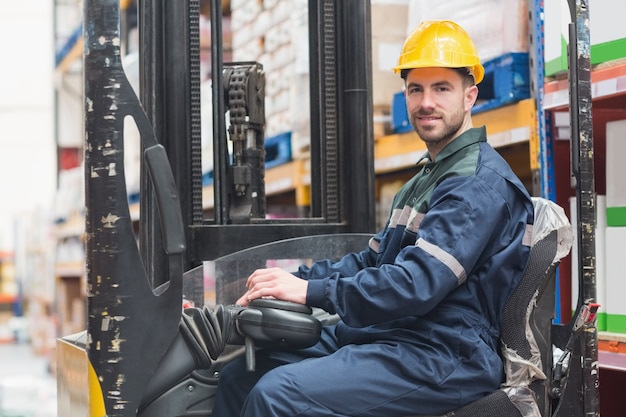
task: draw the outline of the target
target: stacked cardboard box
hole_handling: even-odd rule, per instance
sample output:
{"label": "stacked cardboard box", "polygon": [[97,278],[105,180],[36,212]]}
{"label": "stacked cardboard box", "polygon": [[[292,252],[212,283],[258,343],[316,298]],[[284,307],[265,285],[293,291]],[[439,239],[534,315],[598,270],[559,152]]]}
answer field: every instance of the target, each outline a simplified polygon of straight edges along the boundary
{"label": "stacked cardboard box", "polygon": [[450,0],[446,1],[434,0],[410,0],[409,12],[408,31],[412,31],[422,20],[445,19],[454,21],[463,27],[473,39],[482,62],[488,61],[505,54],[513,52],[527,52],[529,44],[528,0]]}
{"label": "stacked cardboard box", "polygon": [[[291,131],[292,152],[294,158],[304,157],[308,154],[310,135],[309,55],[308,40],[308,0],[292,0],[288,1],[268,0],[251,2],[243,0],[233,0],[231,4],[232,49],[234,61],[257,61],[263,65],[266,78],[266,137],[273,137]],[[373,0],[371,5],[373,84],[372,96],[378,135],[388,133],[390,107],[394,92],[402,89],[402,81],[392,71],[406,35],[407,14],[409,0]]]}
{"label": "stacked cardboard box", "polygon": [[[309,118],[308,105],[308,40],[307,17],[308,3],[304,0],[280,1],[275,0],[253,1],[237,0],[231,2],[231,17],[233,61],[255,61],[261,63],[265,72],[266,82],[265,94],[266,126],[265,136],[270,137],[292,130],[294,122],[300,118]],[[302,107],[306,103],[307,107]]]}
{"label": "stacked cardboard box", "polygon": [[394,93],[402,89],[403,82],[398,75],[393,72],[392,68],[397,65],[399,55],[407,34],[407,18],[409,11],[409,0],[373,0],[371,6],[372,53],[373,71],[373,104],[375,109],[389,109],[392,103]]}

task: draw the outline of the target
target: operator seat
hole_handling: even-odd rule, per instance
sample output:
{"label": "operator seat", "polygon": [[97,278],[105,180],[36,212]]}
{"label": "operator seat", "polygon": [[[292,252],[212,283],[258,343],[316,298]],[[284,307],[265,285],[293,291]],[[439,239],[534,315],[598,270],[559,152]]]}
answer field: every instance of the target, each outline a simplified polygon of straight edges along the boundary
{"label": "operator seat", "polygon": [[499,389],[483,398],[454,411],[447,413],[444,417],[547,417],[552,413],[549,392],[552,373],[552,345],[550,334],[555,307],[555,283],[556,269],[561,259],[569,253],[573,240],[571,225],[562,208],[552,201],[541,198],[533,198],[535,216],[529,261],[519,284],[505,306],[501,322],[500,351],[505,365],[505,380]]}

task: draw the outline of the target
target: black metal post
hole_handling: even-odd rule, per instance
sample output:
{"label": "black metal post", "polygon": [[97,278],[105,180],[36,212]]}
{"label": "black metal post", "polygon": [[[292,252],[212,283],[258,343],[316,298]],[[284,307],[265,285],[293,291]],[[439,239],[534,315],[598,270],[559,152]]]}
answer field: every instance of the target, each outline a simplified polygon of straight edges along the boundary
{"label": "black metal post", "polygon": [[309,41],[311,116],[310,138],[311,172],[311,217],[324,218],[331,222],[341,222],[339,176],[338,169],[339,112],[337,92],[339,87],[338,71],[337,8],[341,4],[332,0],[309,0]]}
{"label": "black metal post", "polygon": [[[158,144],[151,125],[122,68],[119,25],[120,13],[118,0],[85,0],[84,5],[84,80],[86,225],[85,230],[88,291],[87,355],[96,378],[91,379],[90,409],[104,409],[107,417],[134,417],[137,413],[145,386],[157,365],[177,334],[182,304],[182,262],[185,246],[183,224],[176,187],[164,148]],[[128,115],[134,119],[142,139],[142,149],[161,220],[160,225],[166,281],[161,286],[152,286],[139,253],[129,208],[124,173],[124,120]]]}
{"label": "black metal post", "polygon": [[311,177],[312,195],[311,212],[313,217],[322,217],[331,222],[347,221],[349,232],[372,232],[375,226],[374,189],[372,82],[370,2],[361,0],[337,2],[331,0],[309,1],[310,54],[311,138]]}
{"label": "black metal post", "polygon": [[338,55],[341,95],[339,99],[341,121],[340,127],[341,165],[344,215],[348,222],[348,231],[353,232],[373,232],[375,227],[374,184],[373,113],[372,95],[371,20],[371,7],[369,1],[357,0],[347,0],[340,3],[338,28],[341,32]]}
{"label": "black metal post", "polygon": [[220,0],[210,0],[211,40],[211,66],[213,117],[213,161],[214,183],[214,223],[218,225],[225,225],[228,220],[229,167],[229,157],[226,139],[225,104],[223,53],[222,18],[222,4]]}
{"label": "black metal post", "polygon": [[[569,0],[573,26],[570,31],[570,75],[575,84],[572,84],[570,110],[572,131],[571,138],[573,150],[572,159],[572,171],[576,185],[576,194],[578,206],[578,238],[580,298],[579,303],[596,303],[596,255],[595,251],[596,205],[594,174],[594,157],[592,112],[591,69],[590,53],[591,49],[589,19],[589,0]],[[584,416],[599,416],[599,379],[597,327],[593,326],[585,329],[583,336],[583,380]]]}

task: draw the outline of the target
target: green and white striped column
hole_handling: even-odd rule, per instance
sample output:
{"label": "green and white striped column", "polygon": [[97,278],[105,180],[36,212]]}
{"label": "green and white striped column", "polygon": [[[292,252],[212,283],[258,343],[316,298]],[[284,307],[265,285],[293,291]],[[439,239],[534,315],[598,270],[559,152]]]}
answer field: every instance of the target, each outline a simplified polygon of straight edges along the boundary
{"label": "green and white striped column", "polygon": [[605,257],[607,286],[606,290],[607,298],[607,331],[618,333],[626,333],[626,301],[624,296],[626,294],[626,187],[624,179],[626,175],[626,120],[607,122],[606,131],[606,219],[607,225],[605,233],[605,244],[606,250]]}

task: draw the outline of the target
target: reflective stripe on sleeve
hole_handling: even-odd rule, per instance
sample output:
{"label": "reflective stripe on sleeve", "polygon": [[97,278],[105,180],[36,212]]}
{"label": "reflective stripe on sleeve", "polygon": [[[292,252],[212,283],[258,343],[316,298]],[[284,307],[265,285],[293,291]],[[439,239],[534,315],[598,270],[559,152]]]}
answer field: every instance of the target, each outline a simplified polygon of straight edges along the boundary
{"label": "reflective stripe on sleeve", "polygon": [[391,216],[389,223],[389,228],[394,228],[398,226],[405,226],[407,230],[417,233],[420,225],[426,214],[419,212],[413,208],[409,206],[405,206],[401,209],[394,209]]}
{"label": "reflective stripe on sleeve", "polygon": [[416,210],[413,210],[410,215],[406,226],[406,229],[415,233],[417,233],[419,229],[421,223],[425,217],[425,214],[417,212]]}
{"label": "reflective stripe on sleeve", "polygon": [[466,271],[460,262],[453,256],[439,247],[426,241],[422,238],[419,238],[415,245],[419,247],[432,256],[437,259],[449,268],[454,273],[457,278],[459,285],[463,284],[467,278]]}
{"label": "reflective stripe on sleeve", "polygon": [[389,228],[394,228],[398,226],[398,225],[405,226],[410,215],[410,208],[406,206],[402,209],[393,209],[391,217],[389,223]]}

